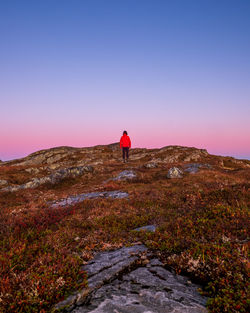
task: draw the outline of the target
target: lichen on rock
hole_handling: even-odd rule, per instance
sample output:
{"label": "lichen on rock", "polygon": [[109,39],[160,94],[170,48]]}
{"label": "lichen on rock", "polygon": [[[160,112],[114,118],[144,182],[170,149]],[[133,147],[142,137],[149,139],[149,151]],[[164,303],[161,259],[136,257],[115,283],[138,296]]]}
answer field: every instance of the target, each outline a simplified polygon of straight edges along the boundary
{"label": "lichen on rock", "polygon": [[174,168],[170,168],[167,174],[167,177],[172,179],[173,178],[182,178],[183,176],[183,171],[180,169],[176,167],[172,167]]}

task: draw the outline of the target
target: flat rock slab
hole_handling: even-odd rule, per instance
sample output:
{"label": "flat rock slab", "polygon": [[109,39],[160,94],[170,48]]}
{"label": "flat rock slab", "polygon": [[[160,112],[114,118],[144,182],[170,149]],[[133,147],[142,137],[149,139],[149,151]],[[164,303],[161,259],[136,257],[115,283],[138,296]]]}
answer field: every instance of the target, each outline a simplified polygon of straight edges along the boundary
{"label": "flat rock slab", "polygon": [[119,173],[117,177],[113,178],[114,181],[121,180],[127,180],[132,179],[137,177],[135,176],[137,176],[135,172],[131,170],[126,170],[122,171],[121,173]]}
{"label": "flat rock slab", "polygon": [[197,290],[199,286],[191,283],[186,277],[176,275],[165,269],[160,261],[152,256],[144,245],[137,245],[130,247],[126,247],[110,252],[98,253],[93,260],[81,268],[88,273],[88,296],[83,292],[73,295],[66,300],[56,306],[56,310],[61,310],[65,312],[82,313],[160,313],[169,312],[203,313],[207,312],[205,306],[207,299],[199,294]]}
{"label": "flat rock slab", "polygon": [[148,226],[143,226],[132,230],[135,231],[142,231],[151,232],[155,232],[156,230],[156,226],[154,225],[146,225]]}
{"label": "flat rock slab", "polygon": [[79,195],[71,196],[67,198],[60,200],[56,202],[52,203],[51,207],[53,208],[61,206],[69,206],[83,201],[87,199],[107,198],[119,199],[128,198],[128,193],[120,191],[106,191],[102,192],[98,192],[84,193]]}
{"label": "flat rock slab", "polygon": [[203,164],[197,163],[194,163],[190,164],[185,164],[184,167],[184,171],[189,173],[194,174],[198,172],[200,168],[212,169],[211,168],[213,167],[209,164]]}

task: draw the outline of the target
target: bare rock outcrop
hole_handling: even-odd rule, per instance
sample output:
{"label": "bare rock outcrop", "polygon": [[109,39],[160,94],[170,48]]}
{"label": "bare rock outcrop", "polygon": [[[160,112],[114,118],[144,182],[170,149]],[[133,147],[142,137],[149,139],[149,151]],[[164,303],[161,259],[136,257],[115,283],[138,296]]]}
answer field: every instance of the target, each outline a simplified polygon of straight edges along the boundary
{"label": "bare rock outcrop", "polygon": [[198,286],[192,283],[185,277],[176,275],[165,269],[162,263],[150,253],[144,245],[136,245],[131,247],[124,247],[115,251],[98,253],[95,258],[82,268],[88,275],[88,288],[74,293],[68,298],[55,306],[53,311],[56,312],[60,310],[64,312],[83,313],[111,313],[115,312],[132,313],[139,313],[148,312],[155,313],[170,312],[203,313],[207,312],[205,305],[207,299],[199,294],[197,290]]}
{"label": "bare rock outcrop", "polygon": [[80,150],[81,150],[81,148],[77,148],[65,146],[61,146],[63,147],[57,147],[49,149],[40,150],[36,152],[32,153],[25,157],[20,159],[2,162],[1,166],[2,165],[21,166],[34,166],[42,164],[50,164],[58,162],[62,159]]}
{"label": "bare rock outcrop", "polygon": [[24,184],[16,186],[9,186],[1,189],[1,191],[10,192],[18,191],[18,190],[30,188],[36,188],[40,186],[41,185],[48,183],[55,184],[59,182],[65,178],[72,177],[76,177],[88,172],[93,172],[93,167],[89,166],[83,166],[79,167],[73,167],[61,169],[54,172],[51,175],[40,178],[34,178],[30,181]]}

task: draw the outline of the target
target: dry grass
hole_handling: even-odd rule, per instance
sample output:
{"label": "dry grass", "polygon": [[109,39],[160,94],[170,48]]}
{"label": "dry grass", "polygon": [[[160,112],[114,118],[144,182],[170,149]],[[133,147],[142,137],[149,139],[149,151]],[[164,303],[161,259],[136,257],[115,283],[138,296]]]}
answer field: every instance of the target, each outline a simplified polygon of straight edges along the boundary
{"label": "dry grass", "polygon": [[[0,280],[0,312],[49,312],[52,305],[66,297],[72,290],[81,288],[87,284],[86,274],[80,271],[81,264],[91,259],[95,251],[113,249],[139,241],[144,243],[158,254],[164,263],[178,273],[184,273],[203,284],[204,288],[203,292],[211,298],[208,304],[210,312],[247,312],[249,308],[247,297],[249,291],[247,281],[249,266],[248,256],[249,208],[250,199],[249,186],[250,170],[248,166],[249,162],[236,163],[230,159],[204,155],[199,162],[213,164],[213,169],[202,169],[196,174],[185,174],[182,179],[167,179],[166,174],[170,167],[183,165],[182,161],[173,164],[163,163],[156,169],[146,169],[141,166],[151,158],[146,156],[144,161],[137,159],[125,165],[118,161],[120,154],[105,147],[96,149],[94,154],[87,151],[77,151],[69,156],[71,164],[92,155],[92,161],[102,160],[104,164],[95,166],[95,173],[72,179],[65,179],[57,185],[45,185],[33,190],[25,190],[14,193],[0,193]],[[129,192],[129,200],[117,200],[105,199],[87,200],[72,207],[52,209],[48,207],[47,201],[63,198],[69,195],[99,190],[120,190]],[[0,178],[19,183],[31,178],[31,174],[24,173],[24,167],[0,166]],[[132,167],[139,176],[132,181],[106,181],[124,170]],[[152,223],[159,227],[154,234],[132,232],[134,228]],[[134,150],[131,154],[138,155],[145,150]],[[163,159],[169,155],[167,150],[160,154]],[[197,150],[191,148],[184,153],[189,154]],[[157,150],[147,151],[156,154]]]}

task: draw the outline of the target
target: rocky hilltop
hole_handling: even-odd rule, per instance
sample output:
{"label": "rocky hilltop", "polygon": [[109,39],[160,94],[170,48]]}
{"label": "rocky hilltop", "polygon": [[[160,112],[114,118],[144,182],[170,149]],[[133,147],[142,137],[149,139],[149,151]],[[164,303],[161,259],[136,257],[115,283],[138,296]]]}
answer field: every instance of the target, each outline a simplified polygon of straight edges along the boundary
{"label": "rocky hilltop", "polygon": [[[35,188],[43,184],[50,183],[54,184],[65,178],[80,176],[84,173],[91,172],[95,169],[95,173],[108,173],[120,165],[121,159],[121,155],[118,142],[110,145],[84,148],[77,148],[64,146],[35,152],[23,158],[11,161],[1,162],[0,167],[3,169],[0,173],[0,186],[5,186],[2,191],[15,191],[28,188]],[[238,169],[250,168],[250,161],[244,160],[240,160],[230,157],[222,157],[210,155],[205,149],[200,149],[178,146],[168,146],[160,149],[146,149],[140,148],[132,149],[130,153],[130,166],[141,170],[143,168],[149,169],[162,168],[166,169],[178,165],[181,169],[173,169],[178,172],[172,175],[181,176],[182,172],[196,173],[200,168],[219,168],[228,171]],[[8,174],[4,169],[8,167]],[[172,170],[167,176],[171,175]]]}
{"label": "rocky hilltop", "polygon": [[0,311],[7,312],[40,312],[61,311],[105,313],[118,312],[207,312],[247,312],[247,294],[246,285],[248,261],[247,257],[248,237],[250,161],[211,155],[205,149],[177,146],[167,146],[160,149],[131,148],[129,163],[123,163],[118,143],[84,148],[58,147],[33,153],[24,158],[0,163],[0,214],[1,264]]}

